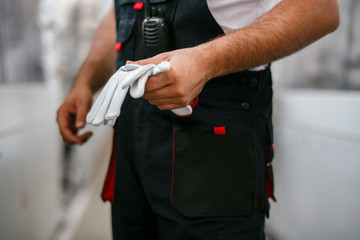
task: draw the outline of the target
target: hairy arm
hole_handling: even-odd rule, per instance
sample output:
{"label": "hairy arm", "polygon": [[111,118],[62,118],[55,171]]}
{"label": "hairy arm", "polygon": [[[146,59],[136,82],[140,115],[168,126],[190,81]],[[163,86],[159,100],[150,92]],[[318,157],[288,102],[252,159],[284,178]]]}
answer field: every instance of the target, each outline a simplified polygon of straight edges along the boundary
{"label": "hairy arm", "polygon": [[89,54],[82,67],[79,72],[78,76],[75,82],[74,87],[75,88],[79,85],[87,87],[94,93],[101,87],[104,85],[111,75],[115,72],[115,68],[116,52],[114,49],[115,45],[116,31],[114,9],[112,8],[109,12],[104,18],[100,24],[95,34],[91,49]]}
{"label": "hairy arm", "polygon": [[208,64],[218,67],[211,73],[211,77],[243,70],[274,61],[291,54],[301,49],[336,29],[339,23],[338,5],[336,0],[284,0],[276,6],[252,25],[215,40],[203,45],[199,46],[199,50],[205,52],[206,58],[210,60]]}
{"label": "hairy arm", "polygon": [[115,70],[116,51],[114,51],[116,32],[114,13],[114,9],[111,9],[101,22],[95,34],[92,46],[88,56],[80,70],[76,80],[70,93],[63,103],[59,108],[57,112],[57,120],[60,133],[64,141],[70,144],[78,144],[80,145],[90,138],[93,133],[87,132],[78,136],[77,131],[85,126],[85,121],[87,113],[91,105],[92,100],[92,96],[100,87],[104,85],[111,75]]}
{"label": "hairy arm", "polygon": [[277,6],[249,26],[196,47],[179,50],[161,54],[149,59],[139,61],[140,64],[157,63],[165,60],[171,62],[172,67],[171,71],[152,77],[148,80],[144,97],[152,104],[157,105],[159,109],[166,110],[182,107],[188,104],[199,94],[206,82],[215,77],[247,69],[280,59],[297,51],[336,29],[339,23],[338,6],[337,0],[283,0]]}

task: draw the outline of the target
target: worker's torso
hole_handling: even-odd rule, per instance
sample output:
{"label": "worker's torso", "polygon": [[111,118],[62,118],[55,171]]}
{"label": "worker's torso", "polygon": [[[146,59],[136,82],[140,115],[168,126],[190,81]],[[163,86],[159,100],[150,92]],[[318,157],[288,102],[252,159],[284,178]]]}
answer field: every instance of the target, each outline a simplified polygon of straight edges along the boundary
{"label": "worker's torso", "polygon": [[[199,96],[199,101],[190,117],[180,118],[168,111],[161,111],[143,99],[135,100],[128,96],[125,100],[118,126],[119,133],[126,127],[130,134],[130,122],[133,129],[137,162],[146,162],[147,166],[160,157],[167,160],[173,158],[173,170],[181,180],[173,180],[171,195],[173,204],[186,215],[193,216],[217,216],[248,213],[253,209],[266,209],[265,192],[265,179],[266,165],[271,159],[272,127],[271,119],[272,111],[272,83],[269,67],[259,72],[246,71],[218,77],[209,81],[204,87]],[[223,30],[213,17],[205,0],[150,0],[151,6],[162,9],[172,28],[173,49],[178,49],[195,46],[224,34]],[[115,6],[117,26],[117,41],[121,46],[118,50],[117,67],[125,64],[126,60],[135,60],[145,57],[142,47],[141,30],[145,10],[136,6],[136,0],[115,0]],[[198,208],[194,201],[187,202],[187,195],[191,196],[195,194],[202,198],[200,202],[209,201],[209,209]],[[225,180],[227,187],[217,180],[221,176],[211,178],[213,165],[217,167],[222,176],[228,176]],[[185,188],[182,187],[193,182],[201,182],[204,177],[213,180],[201,187]],[[200,172],[209,176],[202,176],[195,171],[184,171],[184,165],[186,169],[191,169],[193,163],[199,163],[202,167]],[[221,209],[210,204],[220,202],[224,199],[234,199],[234,204],[221,204]],[[219,191],[217,196],[209,196],[206,191]]]}

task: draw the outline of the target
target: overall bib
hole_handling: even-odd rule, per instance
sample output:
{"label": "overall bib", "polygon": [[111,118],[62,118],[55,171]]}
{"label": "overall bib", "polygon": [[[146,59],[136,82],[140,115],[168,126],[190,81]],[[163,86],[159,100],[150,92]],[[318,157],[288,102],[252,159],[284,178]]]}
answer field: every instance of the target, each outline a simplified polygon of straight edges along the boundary
{"label": "overall bib", "polygon": [[[264,219],[269,207],[267,198],[272,196],[271,168],[272,150],[272,84],[270,68],[260,71],[245,71],[212,79],[205,85],[191,116],[187,117],[178,117],[170,111],[161,111],[144,99],[133,99],[128,95],[123,103],[121,114],[116,123],[115,152],[116,161],[115,196],[112,207],[113,239],[130,240],[135,239],[188,240],[237,239],[264,239]],[[173,27],[173,47],[177,49],[194,46],[210,40],[224,33],[212,16],[205,0],[152,0],[151,6],[162,9]],[[135,0],[115,0],[117,28],[118,55],[117,62],[118,67],[124,64],[126,60],[135,60],[144,57],[138,30],[144,18],[144,11]]]}

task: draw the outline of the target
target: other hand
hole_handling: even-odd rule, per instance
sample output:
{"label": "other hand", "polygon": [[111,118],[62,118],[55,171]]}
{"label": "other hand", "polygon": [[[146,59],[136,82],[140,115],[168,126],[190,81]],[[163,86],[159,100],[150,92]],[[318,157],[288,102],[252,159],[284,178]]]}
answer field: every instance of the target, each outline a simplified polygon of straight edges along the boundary
{"label": "other hand", "polygon": [[57,112],[57,121],[60,133],[64,141],[70,144],[76,144],[81,145],[85,142],[92,136],[92,132],[87,132],[80,135],[77,134],[78,130],[83,128],[86,124],[86,116],[89,109],[91,105],[92,97],[92,92],[84,87],[85,88],[74,88],[59,108]]}

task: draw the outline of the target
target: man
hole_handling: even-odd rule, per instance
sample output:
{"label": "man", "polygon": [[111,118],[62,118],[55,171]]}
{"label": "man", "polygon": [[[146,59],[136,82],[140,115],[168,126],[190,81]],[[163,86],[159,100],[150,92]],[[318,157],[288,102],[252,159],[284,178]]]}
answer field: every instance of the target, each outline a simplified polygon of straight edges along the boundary
{"label": "man", "polygon": [[[91,135],[90,131],[78,136],[77,131],[85,126],[85,118],[91,104],[92,95],[101,87],[115,70],[113,62],[117,61],[118,68],[129,60],[136,60],[141,65],[166,61],[171,63],[171,70],[149,78],[143,99],[133,99],[127,96],[116,124],[115,152],[116,160],[115,197],[112,207],[113,239],[264,239],[264,217],[268,211],[267,198],[274,198],[271,177],[272,140],[271,103],[272,93],[270,68],[269,63],[297,51],[336,29],[339,23],[337,0],[284,0],[280,2],[269,0],[242,1],[238,0],[219,1],[151,0],[151,6],[160,9],[169,20],[173,30],[173,45],[176,50],[163,53],[140,61],[142,54],[138,28],[145,17],[142,5],[131,0],[115,0],[115,10],[110,11],[100,25],[95,37],[91,51],[79,74],[72,90],[58,111],[58,122],[61,135],[66,143],[82,145]],[[167,110],[183,107],[193,102],[193,114],[188,117],[179,117]]]}

